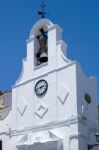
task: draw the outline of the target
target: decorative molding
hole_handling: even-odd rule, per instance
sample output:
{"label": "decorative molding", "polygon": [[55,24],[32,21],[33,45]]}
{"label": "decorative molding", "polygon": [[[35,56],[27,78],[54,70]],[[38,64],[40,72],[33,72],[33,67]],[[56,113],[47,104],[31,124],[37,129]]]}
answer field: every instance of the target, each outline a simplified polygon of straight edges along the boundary
{"label": "decorative molding", "polygon": [[16,83],[16,84],[12,86],[12,90],[13,89],[20,86],[30,82],[37,79],[42,78],[44,76],[57,71],[67,68],[75,64],[77,64],[77,62],[75,61],[70,61],[72,62],[67,62],[69,63],[60,67],[58,67],[55,69],[50,70],[37,76],[34,75],[34,77],[26,81],[24,81],[21,83]]}
{"label": "decorative molding", "polygon": [[73,124],[79,123],[78,122],[77,116],[72,116],[66,119],[67,120],[53,122],[44,124],[42,125],[37,125],[30,127],[26,127],[21,129],[13,130],[12,132],[12,136],[21,135],[22,133],[35,132],[46,130],[48,130],[53,129],[57,127],[58,129],[58,127],[69,126]]}
{"label": "decorative molding", "polygon": [[78,121],[81,122],[81,123],[89,128],[90,128],[94,131],[95,131],[99,132],[99,124],[97,123],[98,124],[90,122],[88,119],[82,116],[78,116]]}
{"label": "decorative molding", "polygon": [[64,105],[65,102],[69,94],[69,92],[66,87],[67,86],[63,84],[60,90],[58,97],[61,103]]}
{"label": "decorative molding", "polygon": [[20,84],[20,82],[23,76],[24,72],[24,62],[28,61],[27,60],[27,58],[24,58],[22,61],[22,69],[21,73],[19,77],[15,83],[15,85]]}
{"label": "decorative molding", "polygon": [[0,132],[0,136],[4,135],[8,137],[9,139],[11,136],[11,131],[12,133],[10,126],[9,128],[8,124],[6,124],[6,130],[2,132]]}
{"label": "decorative molding", "polygon": [[[73,61],[69,59],[65,56],[66,54],[67,48],[67,44],[62,40],[59,41],[55,44],[59,45],[62,44],[60,45],[64,47],[62,49],[61,47],[61,52],[60,53],[64,61],[68,63],[72,62]],[[65,51],[65,55],[63,52],[64,49],[66,49]]]}
{"label": "decorative molding", "polygon": [[17,103],[18,110],[21,116],[23,116],[27,107],[27,102],[25,98],[23,96],[23,98],[18,100],[18,105]]}
{"label": "decorative molding", "polygon": [[46,104],[42,103],[38,105],[36,109],[35,114],[41,119],[44,117],[48,110],[48,108]]}
{"label": "decorative molding", "polygon": [[[11,130],[10,137],[16,136],[19,135],[26,134],[30,132],[34,132],[32,133],[46,130],[56,129],[54,128],[58,127],[56,128],[67,126],[69,126],[73,124],[77,124],[79,122],[83,123],[85,125],[90,129],[95,132],[99,132],[99,126],[98,124],[94,124],[88,121],[89,120],[84,120],[80,117],[82,116],[78,116],[74,115],[76,116],[72,116],[66,119],[67,120],[53,122],[49,123],[47,123],[44,125],[38,125],[27,127],[22,128],[14,130]],[[9,133],[7,132],[1,132],[0,135],[9,135]]]}
{"label": "decorative molding", "polygon": [[[22,135],[20,134],[31,132],[36,132],[40,131],[53,129],[57,127],[58,128],[59,127],[70,126],[70,125],[78,123],[80,121],[81,122],[81,117],[79,116],[74,115],[76,116],[72,116],[66,119],[67,120],[53,122],[49,123],[47,123],[44,125],[37,125],[30,127],[26,127],[21,129],[13,130],[11,136]],[[96,124],[92,124],[88,121],[87,120],[88,124],[91,126],[87,126],[92,129],[97,130],[98,133],[99,131],[99,126],[97,125],[96,127]],[[87,121],[82,119],[85,123]]]}

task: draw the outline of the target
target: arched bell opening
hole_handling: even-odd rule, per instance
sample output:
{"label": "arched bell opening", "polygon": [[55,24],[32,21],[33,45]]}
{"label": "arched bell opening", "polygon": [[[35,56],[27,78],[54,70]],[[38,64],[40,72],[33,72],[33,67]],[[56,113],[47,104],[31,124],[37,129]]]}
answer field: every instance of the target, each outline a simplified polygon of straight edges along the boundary
{"label": "arched bell opening", "polygon": [[35,36],[35,57],[34,62],[35,60],[35,66],[37,66],[47,62],[48,60],[48,32],[46,27],[44,26],[45,27],[40,27],[38,30],[36,35]]}

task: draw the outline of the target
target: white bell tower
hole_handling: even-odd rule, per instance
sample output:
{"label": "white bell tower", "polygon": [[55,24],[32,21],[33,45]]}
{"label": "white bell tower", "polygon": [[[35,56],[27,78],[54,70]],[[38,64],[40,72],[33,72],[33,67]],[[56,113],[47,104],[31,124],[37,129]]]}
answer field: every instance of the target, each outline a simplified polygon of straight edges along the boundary
{"label": "white bell tower", "polygon": [[[62,30],[58,25],[54,25],[52,22],[47,19],[43,19],[39,21],[33,26],[33,27],[30,33],[29,39],[27,41],[27,56],[28,57],[23,60],[23,69],[20,77],[16,83],[15,87],[13,88],[18,90],[20,94],[17,94],[17,98],[19,102],[19,106],[20,104],[20,97],[24,102],[25,100],[28,106],[30,100],[30,107],[27,107],[26,111],[29,109],[32,119],[31,123],[34,124],[38,124],[47,123],[55,121],[62,119],[59,112],[61,108],[59,110],[59,103],[63,104],[65,100],[61,100],[59,94],[58,94],[63,87],[64,83],[63,79],[61,77],[60,72],[66,68],[71,61],[70,60],[66,58],[66,52],[67,46],[63,40],[62,42]],[[47,61],[40,64],[37,64],[37,54],[40,47],[37,37],[40,33],[40,29],[43,29],[45,33],[46,31],[48,36],[47,41],[47,54],[46,52]],[[27,119],[31,119],[31,118],[26,118],[29,117],[24,118],[26,113],[24,110],[24,114],[22,118],[22,115],[20,120],[19,118],[19,124],[22,125],[21,121],[23,118],[24,123],[26,119],[26,123],[23,125],[27,126]],[[66,88],[66,96],[69,94]],[[20,114],[18,111],[18,116],[20,116]],[[30,98],[25,98],[28,97]]]}
{"label": "white bell tower", "polygon": [[[67,58],[67,45],[62,39],[62,29],[58,25],[54,24],[49,20],[44,18],[38,21],[32,28],[29,37],[27,41],[27,57],[23,61],[23,69],[20,77],[17,81],[13,87],[12,92],[12,116],[13,122],[11,123],[11,127],[13,134],[17,139],[18,143],[16,143],[18,149],[22,148],[29,149],[30,147],[35,149],[36,144],[40,144],[40,149],[46,149],[75,150],[87,150],[89,144],[95,141],[94,134],[99,131],[99,127],[97,125],[97,114],[96,91],[96,79],[93,77],[88,78],[83,73],[79,63],[72,61]],[[49,143],[49,147],[44,145],[43,143]],[[53,143],[51,146],[51,140]]]}

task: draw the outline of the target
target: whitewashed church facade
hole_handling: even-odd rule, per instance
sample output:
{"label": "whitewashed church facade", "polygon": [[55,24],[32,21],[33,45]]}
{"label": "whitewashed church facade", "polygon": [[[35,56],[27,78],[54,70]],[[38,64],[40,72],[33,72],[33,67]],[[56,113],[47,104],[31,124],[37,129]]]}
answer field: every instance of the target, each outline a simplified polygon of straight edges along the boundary
{"label": "whitewashed church facade", "polygon": [[[12,88],[12,92],[4,93],[0,92],[0,150],[87,150],[92,148],[87,145],[97,144],[95,134],[99,132],[99,124],[97,120],[98,116],[97,104],[96,99],[96,81],[95,77],[86,77],[82,70],[80,65],[78,62],[69,60],[67,57],[67,45],[62,39],[62,30],[57,24],[53,24],[50,20],[46,19],[41,19],[34,25],[30,33],[29,38],[27,41],[27,57],[23,61],[23,68],[20,77]],[[99,150],[99,146],[93,147],[93,148]]]}

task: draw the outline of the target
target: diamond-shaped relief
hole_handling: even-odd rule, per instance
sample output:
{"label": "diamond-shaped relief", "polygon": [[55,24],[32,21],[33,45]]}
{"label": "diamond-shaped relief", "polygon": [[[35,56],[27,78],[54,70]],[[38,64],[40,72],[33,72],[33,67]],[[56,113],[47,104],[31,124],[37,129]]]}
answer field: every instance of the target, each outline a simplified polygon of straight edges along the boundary
{"label": "diamond-shaped relief", "polygon": [[69,92],[65,86],[63,85],[60,90],[59,93],[58,97],[61,103],[64,104],[69,94]]}
{"label": "diamond-shaped relief", "polygon": [[42,103],[38,105],[36,109],[35,113],[38,117],[42,119],[45,115],[47,113],[48,109],[47,105],[46,105],[43,103]]}
{"label": "diamond-shaped relief", "polygon": [[27,102],[25,98],[20,99],[18,101],[18,105],[17,103],[18,110],[21,116],[23,116],[24,113],[27,107]]}

